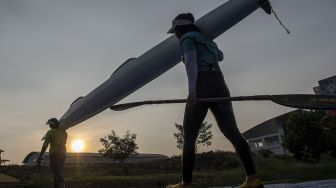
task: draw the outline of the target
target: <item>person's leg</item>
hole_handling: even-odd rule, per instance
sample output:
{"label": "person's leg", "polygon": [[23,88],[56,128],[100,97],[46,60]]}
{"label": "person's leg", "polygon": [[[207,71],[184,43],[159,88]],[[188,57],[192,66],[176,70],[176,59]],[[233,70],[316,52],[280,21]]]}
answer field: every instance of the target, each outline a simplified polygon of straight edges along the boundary
{"label": "person's leg", "polygon": [[63,173],[62,173],[64,165],[65,165],[66,157],[66,149],[64,152],[63,150],[60,156],[60,174],[62,178],[60,182],[60,188],[66,188],[65,181],[64,183]]}
{"label": "person's leg", "polygon": [[[186,105],[185,110],[183,125],[184,129],[183,134],[184,132],[184,141],[182,159],[182,164],[183,182],[175,185],[169,185],[165,188],[190,188],[192,180],[192,174],[195,158],[195,143],[198,135],[199,129],[207,113],[209,107],[209,103],[197,103],[196,105],[190,106]],[[211,82],[207,81],[209,73],[205,72],[198,72],[197,87],[197,98],[201,98],[212,97],[208,94],[211,93]]]}
{"label": "person's leg", "polygon": [[62,176],[62,170],[65,160],[65,158],[63,152],[56,152],[52,154],[51,155],[50,165],[53,175],[53,187],[56,188],[64,187],[64,180]]}
{"label": "person's leg", "polygon": [[[226,102],[218,103],[211,104],[210,108],[214,116],[221,131],[225,136],[233,145],[236,151],[239,155],[242,161],[245,168],[246,174],[248,176],[253,176],[256,172],[253,160],[251,155],[251,151],[249,146],[247,142],[243,137],[239,131],[237,125],[231,101]],[[228,88],[224,80],[224,78],[221,72],[216,72],[210,79],[213,84],[214,90],[210,91],[214,94],[214,97],[230,97],[230,93]]]}
{"label": "person's leg", "polygon": [[[240,133],[236,123],[235,115],[234,114],[232,104],[229,100],[228,102],[217,103],[211,104],[210,108],[214,116],[221,131],[228,139],[233,145],[236,151],[240,157],[244,166],[246,175],[246,182],[239,187],[241,188],[258,188],[263,187],[260,180],[256,175],[256,169],[252,157],[250,148],[247,142]],[[213,95],[212,97],[230,97],[230,93],[224,79],[223,75],[217,71],[211,79],[213,86],[214,90],[212,91]]]}
{"label": "person's leg", "polygon": [[234,114],[231,102],[227,102],[223,103],[219,103],[215,104],[210,108],[214,116],[221,131],[225,136],[233,145],[236,151],[239,155],[243,163],[245,170],[247,176],[253,176],[256,172],[254,163],[251,154],[250,148],[247,142],[238,130]]}
{"label": "person's leg", "polygon": [[53,177],[53,188],[59,188],[59,183],[57,175],[57,165],[58,167],[57,157],[56,153],[52,153],[51,155],[50,153],[50,166]]}
{"label": "person's leg", "polygon": [[208,110],[208,107],[204,104],[198,103],[192,107],[187,105],[186,104],[183,125],[183,130],[184,140],[182,156],[182,182],[174,185],[169,185],[165,188],[180,188],[185,187],[189,188],[191,186],[192,180],[192,175],[195,157],[195,144],[198,134],[199,129],[205,117]]}
{"label": "person's leg", "polygon": [[183,182],[184,183],[191,183],[192,181],[192,173],[194,164],[195,156],[195,143],[198,135],[199,129],[207,113],[208,109],[208,108],[205,104],[199,103],[191,107],[187,105],[186,106],[185,110],[183,126],[184,128],[183,132],[184,134],[184,141],[182,159]]}

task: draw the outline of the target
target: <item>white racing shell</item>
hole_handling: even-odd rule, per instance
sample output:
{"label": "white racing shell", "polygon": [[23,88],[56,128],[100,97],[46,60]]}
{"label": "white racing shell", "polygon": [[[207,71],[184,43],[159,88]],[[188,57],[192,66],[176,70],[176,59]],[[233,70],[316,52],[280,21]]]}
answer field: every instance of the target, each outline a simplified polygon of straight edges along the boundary
{"label": "white racing shell", "polygon": [[[71,104],[70,108],[66,112],[60,119],[60,126],[65,129],[67,129],[80,123],[90,118],[103,111],[159,76],[174,66],[181,61],[181,54],[178,40],[175,36],[171,36],[139,57],[138,58],[130,59],[123,64],[104,82],[99,86],[84,97],[81,97]],[[258,4],[259,0],[230,0],[197,20],[195,23],[203,33],[213,39],[214,39],[232,27],[260,7]]]}

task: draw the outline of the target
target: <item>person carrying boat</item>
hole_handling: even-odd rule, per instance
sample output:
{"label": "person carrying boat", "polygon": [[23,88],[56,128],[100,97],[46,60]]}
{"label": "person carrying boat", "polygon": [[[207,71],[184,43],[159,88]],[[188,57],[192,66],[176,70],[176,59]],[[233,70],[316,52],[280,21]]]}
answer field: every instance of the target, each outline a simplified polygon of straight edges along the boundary
{"label": "person carrying boat", "polygon": [[194,16],[190,13],[184,13],[178,15],[172,22],[172,26],[167,33],[174,33],[179,41],[188,79],[188,88],[189,92],[185,109],[183,125],[184,141],[182,157],[182,182],[174,185],[169,185],[165,188],[191,188],[193,167],[195,158],[195,144],[198,134],[199,129],[207,113],[209,108],[212,112],[221,131],[232,144],[243,162],[246,174],[246,180],[239,188],[263,188],[260,178],[256,174],[255,166],[251,154],[250,147],[239,131],[237,127],[232,105],[230,101],[217,103],[197,102],[197,98],[229,97],[230,93],[218,64],[218,62],[223,60],[223,53],[217,46],[215,42],[203,34],[194,23]]}
{"label": "person carrying boat", "polygon": [[39,156],[37,160],[37,162],[40,166],[42,159],[43,155],[48,147],[49,143],[50,144],[49,153],[50,162],[50,166],[53,176],[53,188],[66,188],[62,174],[62,170],[64,166],[66,158],[67,151],[66,150],[67,132],[63,129],[59,127],[59,122],[56,118],[52,118],[47,121],[47,124],[49,124],[50,129],[46,134],[44,138],[44,142]]}

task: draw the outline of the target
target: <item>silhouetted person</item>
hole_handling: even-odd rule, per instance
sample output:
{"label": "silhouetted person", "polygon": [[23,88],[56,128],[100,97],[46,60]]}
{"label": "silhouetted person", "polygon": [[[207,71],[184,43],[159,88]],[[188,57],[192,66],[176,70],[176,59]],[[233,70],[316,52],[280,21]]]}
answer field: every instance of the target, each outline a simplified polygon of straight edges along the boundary
{"label": "silhouetted person", "polygon": [[44,142],[38,159],[37,158],[37,162],[40,166],[42,159],[43,155],[48,147],[49,143],[50,144],[49,153],[50,162],[50,166],[53,176],[53,188],[66,188],[62,174],[62,170],[64,166],[66,158],[66,148],[67,132],[63,129],[59,127],[59,123],[57,119],[56,118],[52,118],[47,121],[47,124],[49,124],[50,129],[46,134],[44,138]]}
{"label": "silhouetted person", "polygon": [[229,97],[230,93],[218,64],[218,62],[223,60],[223,54],[214,41],[200,32],[200,31],[194,23],[194,18],[192,14],[188,13],[179,15],[172,21],[172,27],[167,33],[175,33],[179,40],[188,79],[189,92],[185,109],[184,120],[183,125],[184,141],[182,159],[182,165],[183,177],[182,182],[175,185],[168,185],[167,188],[190,188],[192,181],[192,174],[195,156],[195,143],[198,135],[199,129],[207,113],[209,108],[214,116],[221,131],[233,145],[236,151],[239,155],[243,163],[246,174],[246,182],[239,187],[244,188],[259,188],[263,187],[260,180],[256,175],[255,166],[251,156],[250,148],[247,142],[242,136],[237,127],[232,105],[230,101],[213,103],[203,102],[197,102],[197,98]]}

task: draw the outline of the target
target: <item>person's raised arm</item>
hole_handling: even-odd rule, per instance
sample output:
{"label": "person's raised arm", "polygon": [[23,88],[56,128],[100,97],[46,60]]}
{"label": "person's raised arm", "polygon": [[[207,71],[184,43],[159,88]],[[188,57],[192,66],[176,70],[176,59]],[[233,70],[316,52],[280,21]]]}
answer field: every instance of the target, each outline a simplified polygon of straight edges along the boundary
{"label": "person's raised arm", "polygon": [[42,146],[40,154],[37,160],[38,165],[40,165],[43,158],[43,156],[47,149],[50,142],[50,135],[47,133],[44,139],[44,142]]}

